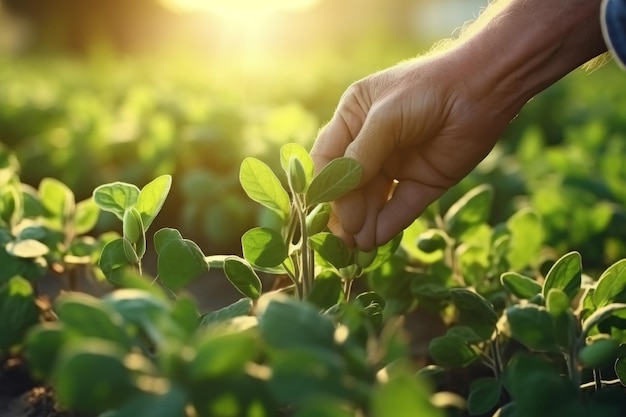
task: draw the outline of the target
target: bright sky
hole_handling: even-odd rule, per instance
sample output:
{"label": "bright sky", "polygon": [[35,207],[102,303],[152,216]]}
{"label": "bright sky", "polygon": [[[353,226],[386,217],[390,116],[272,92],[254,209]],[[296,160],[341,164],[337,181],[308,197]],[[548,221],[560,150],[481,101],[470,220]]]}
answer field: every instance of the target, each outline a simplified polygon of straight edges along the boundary
{"label": "bright sky", "polygon": [[254,16],[260,14],[270,14],[277,11],[292,10],[305,10],[317,4],[320,0],[162,0],[163,3],[175,10],[188,11],[206,11],[213,12],[228,17],[232,17],[244,15]]}

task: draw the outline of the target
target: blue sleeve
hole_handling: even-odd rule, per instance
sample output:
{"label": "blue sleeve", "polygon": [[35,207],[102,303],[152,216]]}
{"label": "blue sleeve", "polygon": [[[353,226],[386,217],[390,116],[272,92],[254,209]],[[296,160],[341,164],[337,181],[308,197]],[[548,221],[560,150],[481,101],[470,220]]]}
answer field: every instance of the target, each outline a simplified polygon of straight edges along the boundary
{"label": "blue sleeve", "polygon": [[626,0],[604,0],[602,4],[601,20],[603,33],[605,41],[609,50],[615,59],[622,68],[626,70]]}

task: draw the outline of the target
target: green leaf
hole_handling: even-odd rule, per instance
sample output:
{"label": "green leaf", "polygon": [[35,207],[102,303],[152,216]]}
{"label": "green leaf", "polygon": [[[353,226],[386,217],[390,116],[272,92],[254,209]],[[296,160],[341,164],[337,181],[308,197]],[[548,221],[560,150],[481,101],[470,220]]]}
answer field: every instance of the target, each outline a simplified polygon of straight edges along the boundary
{"label": "green leaf", "polygon": [[174,291],[178,291],[186,286],[192,281],[201,275],[209,271],[209,267],[201,250],[195,242],[187,239],[172,239],[163,244],[158,254],[157,269],[159,278],[165,286]]}
{"label": "green leaf", "polygon": [[[38,378],[42,378],[47,379],[51,377],[56,364],[58,355],[62,347],[68,340],[68,333],[61,323],[57,322],[49,322],[32,328],[27,335],[25,352],[31,372]],[[6,331],[2,330],[0,334],[4,335]]]}
{"label": "green leaf", "polygon": [[294,157],[298,159],[304,169],[307,184],[311,182],[314,176],[314,162],[306,149],[302,145],[295,143],[287,143],[280,148],[280,162],[282,167],[286,174],[289,174],[289,167],[291,158]]}
{"label": "green leaf", "polygon": [[262,286],[260,279],[252,267],[246,260],[236,256],[228,256],[224,261],[224,272],[229,280],[239,292],[248,297],[255,300],[260,297]]}
{"label": "green leaf", "polygon": [[196,346],[196,355],[189,365],[189,377],[194,381],[200,381],[212,378],[223,377],[242,372],[246,363],[254,359],[257,354],[258,346],[258,342],[252,333],[247,332],[231,333],[215,335],[208,332]]}
{"label": "green leaf", "polygon": [[158,255],[162,248],[171,241],[183,240],[182,236],[178,230],[171,228],[164,228],[157,231],[154,235],[154,245]]}
{"label": "green leaf", "polygon": [[445,335],[433,339],[429,345],[429,354],[436,363],[442,366],[450,368],[459,368],[467,366],[473,362],[478,358],[478,354],[466,342],[463,338],[456,335]]}
{"label": "green leaf", "polygon": [[141,190],[137,198],[136,207],[140,214],[143,222],[143,230],[146,231],[162,208],[171,188],[172,178],[170,175],[162,175],[145,185]]}
{"label": "green leaf", "polygon": [[399,234],[389,241],[376,249],[376,255],[372,262],[368,266],[363,268],[364,272],[368,272],[373,271],[379,268],[390,260],[396,253],[402,241],[403,233],[399,233]]}
{"label": "green leaf", "polygon": [[342,299],[343,286],[340,277],[334,273],[330,272],[316,276],[310,293],[308,299],[308,301],[322,309],[327,309],[337,304]]}
{"label": "green leaf", "polygon": [[593,328],[601,322],[614,315],[617,313],[622,312],[626,309],[626,303],[612,303],[602,307],[598,309],[592,314],[583,322],[582,329],[582,333],[581,337],[586,337]]}
{"label": "green leaf", "polygon": [[577,252],[571,252],[559,258],[547,273],[543,286],[542,294],[546,299],[550,289],[555,288],[559,289],[566,293],[570,300],[574,298],[580,290],[582,273],[582,262],[581,255]]}
{"label": "green leaf", "polygon": [[616,360],[614,367],[614,369],[619,379],[621,384],[626,387],[626,357],[621,357]]}
{"label": "green leaf", "polygon": [[567,313],[570,308],[570,301],[567,295],[561,290],[557,288],[552,288],[548,293],[546,300],[546,307],[549,313],[556,317],[562,316],[562,315]]}
{"label": "green leaf", "polygon": [[30,283],[22,277],[17,276],[12,278],[4,285],[0,287],[0,332],[0,356],[7,354],[11,348],[22,343],[27,331],[39,321],[39,310],[36,304],[34,291]]}
{"label": "green leaf", "polygon": [[248,230],[242,237],[242,247],[244,258],[249,261],[252,265],[262,267],[275,267],[284,262],[288,255],[288,248],[280,234],[272,229],[263,227],[259,227]]}
{"label": "green leaf", "polygon": [[99,266],[109,282],[119,285],[121,282],[121,275],[126,267],[132,266],[132,265],[127,258],[124,247],[124,242],[123,238],[118,238],[106,244],[102,250],[99,261]]}
{"label": "green leaf", "polygon": [[511,307],[506,310],[506,315],[509,325],[512,337],[533,350],[559,352],[560,348],[556,340],[553,317],[545,308],[530,304],[522,306],[516,305]]}
{"label": "green leaf", "polygon": [[459,324],[467,326],[471,328],[480,336],[485,340],[489,339],[495,329],[498,320],[498,316],[490,302],[480,295],[472,291],[462,288],[454,288],[450,290],[453,303],[461,313]]}
{"label": "green leaf", "polygon": [[321,232],[309,238],[309,244],[323,259],[338,269],[343,268],[350,265],[352,256],[351,252],[346,243],[342,239],[331,233],[327,232]]}
{"label": "green leaf", "polygon": [[320,171],[313,179],[306,194],[306,202],[309,207],[325,202],[330,202],[335,200],[346,193],[356,188],[360,182],[362,171],[360,164],[354,159],[342,157],[333,160]]}
{"label": "green leaf", "polygon": [[626,259],[618,261],[605,270],[597,282],[593,295],[593,301],[597,308],[602,307],[611,303],[619,303],[626,302]]}
{"label": "green leaf", "polygon": [[263,310],[259,318],[259,328],[264,339],[269,345],[277,349],[328,349],[334,346],[334,339],[335,327],[329,318],[320,315],[317,310],[310,304],[286,297],[268,297],[269,301]]}
{"label": "green leaf", "polygon": [[160,317],[168,317],[172,314],[170,307],[162,295],[156,295],[146,290],[131,288],[118,289],[102,297],[102,302],[110,309],[114,310],[117,314],[121,315],[124,321],[142,327],[147,323],[152,323],[160,320]]}
{"label": "green leaf", "polygon": [[11,255],[21,258],[36,258],[45,255],[49,252],[48,246],[41,242],[37,240],[31,239],[27,239],[23,240],[20,240],[8,242],[5,246],[5,250]]}
{"label": "green leaf", "polygon": [[506,225],[511,234],[510,242],[506,257],[511,269],[516,270],[520,270],[536,261],[542,248],[544,237],[544,231],[539,217],[537,213],[531,209],[525,208],[517,212],[507,220]]}
{"label": "green leaf", "polygon": [[134,377],[125,364],[125,355],[109,342],[91,339],[64,350],[60,355],[55,374],[55,393],[62,405],[78,412],[95,415],[121,405],[139,391],[134,382]]}
{"label": "green leaf", "polygon": [[145,238],[145,234],[144,230],[143,221],[139,212],[135,207],[131,207],[126,209],[123,217],[123,236],[131,243],[136,243]]}
{"label": "green leaf", "polygon": [[306,191],[308,184],[307,179],[307,175],[303,166],[299,159],[295,157],[292,157],[290,163],[288,173],[288,180],[289,186],[291,190],[294,194],[302,193]]}
{"label": "green leaf", "polygon": [[490,377],[485,377],[474,380],[471,384],[468,399],[468,410],[470,415],[481,415],[485,414],[494,408],[499,403],[502,392],[502,385],[497,379]]}
{"label": "green leaf", "polygon": [[378,385],[373,392],[372,403],[372,415],[379,417],[442,417],[445,415],[444,411],[436,407],[431,401],[431,392],[415,378],[405,375],[393,378],[387,383]]}
{"label": "green leaf", "polygon": [[486,222],[490,216],[493,197],[493,190],[491,186],[487,184],[482,184],[469,191],[449,208],[444,217],[444,221],[446,225],[446,230],[451,237],[460,238],[472,228]]}
{"label": "green leaf", "polygon": [[613,339],[600,339],[582,348],[578,354],[578,359],[582,365],[588,368],[600,368],[612,364],[616,361],[619,348],[619,343]]}
{"label": "green leaf", "polygon": [[201,317],[201,325],[205,326],[223,321],[237,317],[249,315],[253,307],[253,301],[249,298],[243,298],[230,305],[206,314]]}
{"label": "green leaf", "polygon": [[322,232],[327,228],[328,222],[330,218],[331,212],[331,207],[329,203],[323,203],[318,205],[307,215],[306,220],[306,224],[307,232],[308,236],[312,236],[318,233]]}
{"label": "green leaf", "polygon": [[59,219],[59,223],[58,226],[63,226],[65,221],[70,214],[74,212],[75,199],[72,191],[65,184],[58,180],[51,178],[45,178],[40,182],[38,190],[41,202],[49,217]]}
{"label": "green leaf", "polygon": [[477,334],[471,327],[465,326],[454,326],[450,327],[446,333],[446,335],[453,336],[461,337],[463,340],[469,344],[476,344],[484,341],[484,338]]}
{"label": "green leaf", "polygon": [[501,275],[500,280],[506,290],[520,299],[529,299],[542,292],[542,285],[533,279],[515,272],[506,272]]}
{"label": "green leaf", "polygon": [[100,209],[92,197],[91,197],[76,203],[75,223],[74,226],[76,235],[82,235],[92,230],[96,225],[98,221],[100,213]]}
{"label": "green leaf", "polygon": [[121,182],[114,182],[112,183],[102,185],[96,188],[93,193],[94,200],[99,207],[104,211],[114,213],[122,221],[125,209],[136,204],[140,191],[138,187],[132,184]]}
{"label": "green leaf", "polygon": [[287,193],[274,173],[271,168],[261,161],[255,158],[248,157],[243,160],[241,165],[239,178],[242,186],[247,195],[253,200],[274,211],[284,220],[288,218],[290,211],[290,201]]}
{"label": "green leaf", "polygon": [[120,348],[129,349],[131,345],[129,337],[124,330],[125,328],[122,316],[98,299],[84,293],[69,293],[59,297],[55,304],[55,309],[60,321],[64,323],[67,327],[75,331],[82,336],[104,339],[119,345]]}

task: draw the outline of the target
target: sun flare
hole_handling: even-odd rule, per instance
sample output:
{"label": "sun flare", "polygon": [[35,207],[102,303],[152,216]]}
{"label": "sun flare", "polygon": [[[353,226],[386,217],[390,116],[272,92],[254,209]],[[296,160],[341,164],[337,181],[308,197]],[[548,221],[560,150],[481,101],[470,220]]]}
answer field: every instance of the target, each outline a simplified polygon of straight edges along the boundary
{"label": "sun flare", "polygon": [[305,10],[317,4],[320,0],[162,0],[164,4],[174,10],[181,11],[206,11],[218,14],[222,16],[229,17],[253,16],[261,14],[270,14],[280,11],[300,11]]}

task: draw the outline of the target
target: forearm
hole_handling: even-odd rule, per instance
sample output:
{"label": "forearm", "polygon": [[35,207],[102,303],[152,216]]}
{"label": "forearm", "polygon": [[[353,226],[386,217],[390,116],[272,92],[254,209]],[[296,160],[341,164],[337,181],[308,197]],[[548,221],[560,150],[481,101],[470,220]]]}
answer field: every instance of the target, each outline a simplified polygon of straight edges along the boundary
{"label": "forearm", "polygon": [[504,109],[516,113],[526,101],[574,69],[606,51],[600,24],[600,0],[503,0],[492,6],[496,12],[471,27],[455,47],[461,68],[466,74],[468,93],[477,98],[490,97],[500,102]]}

